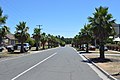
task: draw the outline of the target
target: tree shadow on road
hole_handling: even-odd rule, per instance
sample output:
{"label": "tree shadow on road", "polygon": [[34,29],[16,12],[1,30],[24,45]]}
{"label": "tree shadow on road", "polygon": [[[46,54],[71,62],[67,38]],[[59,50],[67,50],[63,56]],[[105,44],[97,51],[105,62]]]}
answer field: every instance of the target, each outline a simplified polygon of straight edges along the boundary
{"label": "tree shadow on road", "polygon": [[86,54],[91,53],[93,52],[79,52],[79,54]]}
{"label": "tree shadow on road", "polygon": [[89,60],[82,60],[81,62],[89,63],[93,63]]}

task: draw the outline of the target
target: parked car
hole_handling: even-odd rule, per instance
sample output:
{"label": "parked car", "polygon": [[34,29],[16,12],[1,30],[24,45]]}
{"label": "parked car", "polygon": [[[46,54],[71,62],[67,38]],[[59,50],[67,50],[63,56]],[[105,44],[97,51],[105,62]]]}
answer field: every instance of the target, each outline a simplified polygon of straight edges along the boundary
{"label": "parked car", "polygon": [[[30,48],[30,47],[29,43],[24,43],[23,46],[24,44],[24,49],[26,53]],[[17,44],[15,45],[17,46],[15,46],[17,50],[20,50],[21,48],[21,44],[19,43]]]}
{"label": "parked car", "polygon": [[[107,46],[104,46],[104,51],[108,51],[108,50]],[[99,48],[100,50],[100,47]]]}
{"label": "parked car", "polygon": [[108,51],[108,49],[105,45],[104,50],[104,51]]}
{"label": "parked car", "polygon": [[8,51],[9,52],[14,52],[14,46],[12,45],[8,45],[10,46],[6,46],[6,48]]}
{"label": "parked car", "polygon": [[0,46],[0,51],[1,53],[4,49],[4,47],[2,46]]}
{"label": "parked car", "polygon": [[[14,45],[10,45],[5,48],[9,51],[7,52],[14,52],[14,50],[20,50],[21,48],[21,43],[17,43],[17,45],[16,43],[14,47]],[[23,46],[24,44],[24,49],[26,53],[31,47],[29,44],[30,43],[24,43]]]}
{"label": "parked car", "polygon": [[89,46],[89,50],[91,50],[95,51],[96,47],[94,46]]}

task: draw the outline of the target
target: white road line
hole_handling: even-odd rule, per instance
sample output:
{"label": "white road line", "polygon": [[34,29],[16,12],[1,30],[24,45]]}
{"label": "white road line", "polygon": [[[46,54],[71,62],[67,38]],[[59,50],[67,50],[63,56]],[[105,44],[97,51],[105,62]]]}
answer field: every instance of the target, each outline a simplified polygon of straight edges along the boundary
{"label": "white road line", "polygon": [[15,80],[27,72],[39,65],[47,60],[57,54],[58,53],[55,53],[51,55],[43,60],[39,62],[33,66],[29,68],[15,77],[10,80]]}
{"label": "white road line", "polygon": [[[98,75],[101,79],[102,77],[102,80],[111,80],[99,70],[93,65],[91,63],[87,63]],[[78,55],[84,60],[87,61],[87,59],[81,54]]]}

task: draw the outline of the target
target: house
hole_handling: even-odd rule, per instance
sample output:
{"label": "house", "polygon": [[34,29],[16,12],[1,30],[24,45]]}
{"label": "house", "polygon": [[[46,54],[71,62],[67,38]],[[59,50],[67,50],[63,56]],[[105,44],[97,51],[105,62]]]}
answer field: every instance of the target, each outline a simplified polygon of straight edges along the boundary
{"label": "house", "polygon": [[119,37],[120,39],[120,24],[114,24],[113,26],[115,30],[116,34],[114,37]]}
{"label": "house", "polygon": [[4,43],[5,41],[5,45],[15,45],[15,44],[17,40],[14,35],[15,34],[8,34],[5,36]]}

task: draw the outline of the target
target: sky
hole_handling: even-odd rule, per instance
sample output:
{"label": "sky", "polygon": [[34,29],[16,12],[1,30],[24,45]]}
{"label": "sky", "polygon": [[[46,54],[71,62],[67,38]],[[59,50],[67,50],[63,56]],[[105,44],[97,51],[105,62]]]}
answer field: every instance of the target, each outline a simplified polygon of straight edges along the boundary
{"label": "sky", "polygon": [[2,7],[3,13],[3,14],[8,16],[8,18],[5,25],[9,26],[10,28],[11,33],[14,33],[16,29],[15,28],[18,23],[24,21],[26,22],[28,27],[29,27],[29,33],[32,34],[33,34],[34,28],[39,27],[36,25],[41,25],[42,31],[43,32],[57,36],[58,35],[70,38],[72,38],[80,32],[80,30],[85,24],[89,23],[87,18],[92,15],[95,11],[95,7],[96,8],[100,7],[98,6],[109,7],[109,14],[110,12],[113,16],[113,19],[116,19],[116,23],[120,23],[120,12],[119,8],[120,4],[120,0],[0,0],[0,7]]}

